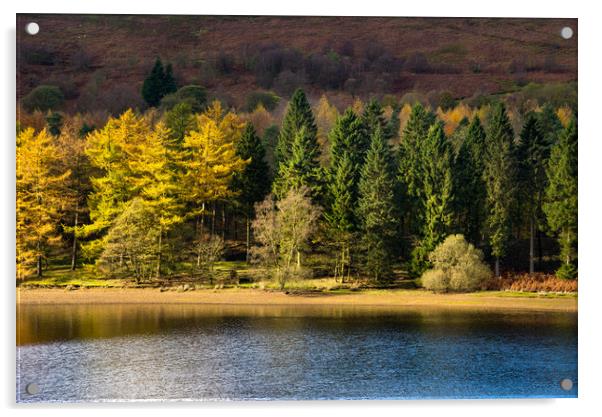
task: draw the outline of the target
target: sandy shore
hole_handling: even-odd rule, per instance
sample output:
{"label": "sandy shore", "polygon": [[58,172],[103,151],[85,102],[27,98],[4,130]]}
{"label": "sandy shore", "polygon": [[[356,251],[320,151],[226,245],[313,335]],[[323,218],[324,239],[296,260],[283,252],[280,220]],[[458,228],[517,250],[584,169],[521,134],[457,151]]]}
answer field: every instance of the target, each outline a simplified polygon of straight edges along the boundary
{"label": "sandy shore", "polygon": [[514,297],[483,293],[465,294],[436,294],[419,290],[368,290],[350,293],[330,293],[303,295],[298,295],[249,289],[198,290],[185,292],[170,291],[162,292],[157,289],[117,289],[105,288],[83,289],[69,291],[61,289],[21,289],[17,288],[17,303],[26,304],[109,304],[113,303],[124,304],[132,303],[167,304],[224,304],[247,305],[344,305],[421,306],[498,309],[517,309],[563,311],[577,311],[577,297],[550,298],[544,297]]}

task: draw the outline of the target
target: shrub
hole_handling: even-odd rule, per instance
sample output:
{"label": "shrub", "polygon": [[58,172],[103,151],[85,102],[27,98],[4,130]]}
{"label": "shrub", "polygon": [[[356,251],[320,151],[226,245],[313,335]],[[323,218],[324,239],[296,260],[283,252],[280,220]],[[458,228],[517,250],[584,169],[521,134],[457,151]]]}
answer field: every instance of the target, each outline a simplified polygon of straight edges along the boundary
{"label": "shrub", "polygon": [[22,99],[22,104],[25,110],[31,112],[35,110],[39,110],[43,111],[54,110],[60,107],[64,101],[64,96],[60,89],[56,86],[48,85],[40,85],[34,89]]}
{"label": "shrub", "polygon": [[255,110],[258,106],[260,104],[269,111],[273,111],[277,105],[281,98],[274,93],[269,91],[266,92],[262,91],[251,92],[247,97],[245,107],[247,112],[251,112]]}
{"label": "shrub", "polygon": [[437,292],[445,292],[449,287],[449,278],[447,274],[441,270],[432,269],[427,271],[422,275],[421,281],[423,287]]}
{"label": "shrub", "polygon": [[556,272],[557,277],[563,279],[575,279],[577,276],[577,267],[573,264],[569,264],[563,263],[562,265]]}
{"label": "shrub", "polygon": [[480,288],[483,282],[492,275],[489,268],[483,261],[483,257],[482,252],[466,241],[463,235],[449,235],[429,256],[429,260],[432,264],[433,268],[425,272],[422,276],[422,283],[425,288],[435,291],[443,292],[446,291],[473,291]]}
{"label": "shrub", "polygon": [[50,66],[54,65],[57,59],[55,50],[42,46],[30,46],[24,45],[20,48],[20,57],[26,64],[35,65],[43,65]]}
{"label": "shrub", "polygon": [[202,112],[206,107],[207,103],[207,94],[204,87],[197,85],[187,85],[179,89],[174,93],[166,95],[161,101],[161,106],[166,110],[170,110],[176,105],[184,102],[189,104],[193,112],[196,113]]}

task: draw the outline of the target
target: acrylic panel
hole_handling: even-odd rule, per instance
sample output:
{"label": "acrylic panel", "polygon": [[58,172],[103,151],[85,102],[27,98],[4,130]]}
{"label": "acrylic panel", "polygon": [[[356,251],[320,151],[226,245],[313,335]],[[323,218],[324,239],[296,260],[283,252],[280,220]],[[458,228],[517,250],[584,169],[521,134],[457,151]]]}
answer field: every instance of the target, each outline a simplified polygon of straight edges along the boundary
{"label": "acrylic panel", "polygon": [[577,225],[577,19],[485,18],[17,14],[16,180],[17,402],[466,399],[577,397],[577,294],[578,290]]}

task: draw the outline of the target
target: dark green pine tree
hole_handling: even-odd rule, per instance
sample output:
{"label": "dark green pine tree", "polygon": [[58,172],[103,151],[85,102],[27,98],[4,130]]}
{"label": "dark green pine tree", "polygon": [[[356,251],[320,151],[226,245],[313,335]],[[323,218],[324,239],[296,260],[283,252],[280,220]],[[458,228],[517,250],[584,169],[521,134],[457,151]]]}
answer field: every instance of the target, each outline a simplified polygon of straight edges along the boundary
{"label": "dark green pine tree", "polygon": [[237,200],[241,207],[246,219],[246,260],[249,261],[249,252],[251,235],[250,224],[254,209],[254,204],[264,199],[269,192],[271,185],[269,167],[265,159],[266,152],[262,142],[251,123],[247,123],[241,137],[236,146],[236,152],[239,157],[244,160],[251,160],[242,172],[235,174],[232,180],[231,188],[237,192]]}
{"label": "dark green pine tree", "polygon": [[177,84],[173,74],[173,68],[171,63],[165,67],[165,71],[162,84],[163,86],[162,96],[163,96],[177,92]]}
{"label": "dark green pine tree", "polygon": [[563,129],[563,127],[555,111],[553,106],[548,103],[543,105],[541,112],[536,114],[538,120],[541,133],[548,146],[553,146],[557,141],[559,136]]}
{"label": "dark green pine tree", "polygon": [[333,242],[336,248],[337,254],[335,265],[334,276],[335,280],[340,278],[342,283],[345,277],[350,277],[351,267],[351,250],[350,250],[357,224],[354,209],[356,206],[356,197],[354,194],[357,186],[357,182],[355,178],[356,170],[352,163],[348,152],[343,152],[338,159],[335,167],[331,167],[336,171],[331,172],[327,187],[329,196],[329,203],[325,213],[325,217],[331,237],[329,240]]}
{"label": "dark green pine tree", "polygon": [[547,181],[545,169],[549,155],[549,147],[541,131],[537,117],[532,113],[528,113],[520,135],[520,141],[517,147],[517,171],[519,214],[527,213],[522,216],[528,225],[530,238],[529,253],[529,272],[534,273],[534,262],[535,234],[542,222],[542,210],[543,196]]}
{"label": "dark green pine tree", "polygon": [[363,256],[363,268],[365,273],[375,281],[386,280],[392,276],[392,240],[395,235],[396,222],[395,213],[394,178],[387,163],[391,158],[391,152],[386,139],[380,127],[377,127],[371,139],[371,143],[361,175],[359,186],[359,196],[357,214],[360,221],[362,238],[361,245]]}
{"label": "dark green pine tree", "polygon": [[450,234],[453,217],[453,192],[452,149],[449,142],[445,136],[442,123],[438,122],[431,127],[423,145],[424,165],[423,170],[422,187],[424,220],[420,243],[413,253],[411,267],[413,275],[419,276],[429,267],[428,256],[432,250]]}
{"label": "dark green pine tree", "polygon": [[475,116],[466,129],[454,162],[454,205],[456,229],[461,233],[471,242],[478,245],[482,239],[483,224],[486,213],[486,190],[483,178],[484,162],[486,151],[486,135],[479,118]]}
{"label": "dark green pine tree", "polygon": [[330,161],[329,176],[331,180],[336,177],[341,161],[345,158],[349,159],[353,182],[351,190],[351,204],[355,205],[357,198],[357,188],[367,149],[364,144],[364,137],[362,127],[362,122],[358,116],[349,108],[339,117],[329,134],[330,150]]}
{"label": "dark green pine tree", "polygon": [[561,134],[557,143],[552,149],[547,169],[547,174],[549,183],[545,192],[545,201],[543,207],[550,230],[557,235],[561,250],[560,255],[562,265],[557,272],[558,276],[564,278],[573,278],[577,276],[576,247],[577,242],[578,210],[578,135],[576,123],[573,119]]}
{"label": "dark green pine tree", "polygon": [[399,139],[400,121],[399,116],[401,108],[397,104],[393,109],[391,117],[387,123],[386,129],[390,139]]}
{"label": "dark green pine tree", "polygon": [[149,75],[144,81],[142,88],[142,95],[147,104],[151,107],[156,107],[164,95],[164,84],[165,74],[163,65],[160,58],[157,58],[153,67]]}
{"label": "dark green pine tree", "polygon": [[282,164],[283,167],[287,164],[292,152],[292,147],[295,137],[302,127],[305,127],[306,133],[309,137],[317,138],[317,126],[310,105],[304,92],[302,89],[297,89],[292,96],[287,108],[278,137],[278,142],[274,154],[276,169],[278,173]]}
{"label": "dark green pine tree", "polygon": [[427,110],[420,104],[416,104],[413,108],[402,135],[398,153],[398,180],[401,186],[402,208],[406,232],[414,234],[420,233],[422,229],[422,223],[423,215],[422,210],[421,195],[423,187],[421,182],[422,178],[423,163],[422,146],[427,137],[430,126],[435,122],[435,115]]}
{"label": "dark green pine tree", "polygon": [[375,99],[371,99],[366,105],[362,114],[361,118],[364,130],[365,130],[366,150],[369,146],[372,137],[378,128],[380,128],[383,135],[388,141],[391,137],[388,127],[388,124],[381,105],[379,101]]}
{"label": "dark green pine tree", "polygon": [[514,133],[504,105],[500,103],[495,106],[490,117],[489,128],[487,134],[487,154],[484,175],[487,193],[487,223],[489,242],[492,254],[495,258],[495,275],[500,276],[500,258],[505,256],[511,233],[511,214],[516,201],[516,167],[514,143]]}
{"label": "dark green pine tree", "polygon": [[303,125],[295,135],[292,145],[291,154],[286,163],[280,165],[279,175],[273,186],[273,190],[276,197],[280,199],[285,197],[291,189],[297,190],[304,186],[308,187],[313,202],[317,204],[322,204],[322,169],[319,161],[320,151],[316,136],[310,133]]}

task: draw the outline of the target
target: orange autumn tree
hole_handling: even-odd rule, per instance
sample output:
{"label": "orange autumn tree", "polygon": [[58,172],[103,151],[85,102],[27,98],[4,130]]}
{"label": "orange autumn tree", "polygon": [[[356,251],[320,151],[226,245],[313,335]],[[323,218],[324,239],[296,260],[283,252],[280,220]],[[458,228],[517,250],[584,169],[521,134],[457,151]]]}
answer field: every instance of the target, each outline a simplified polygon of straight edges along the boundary
{"label": "orange autumn tree", "polygon": [[65,201],[64,194],[65,181],[70,175],[70,171],[61,172],[58,168],[60,155],[53,142],[53,138],[45,129],[36,134],[33,128],[27,128],[19,133],[17,137],[16,160],[16,262],[17,278],[21,280],[35,271],[38,277],[42,277],[43,263],[50,249],[58,244],[61,239],[58,228],[58,224]]}

